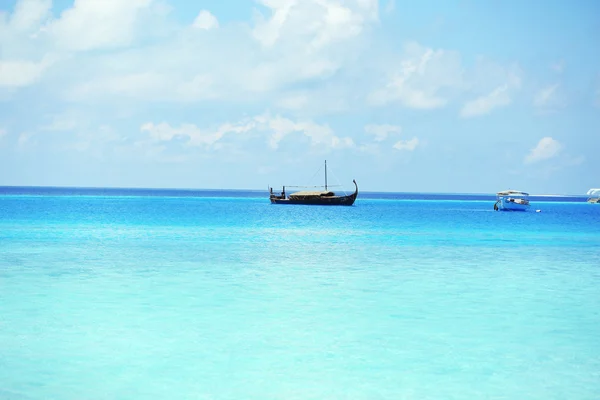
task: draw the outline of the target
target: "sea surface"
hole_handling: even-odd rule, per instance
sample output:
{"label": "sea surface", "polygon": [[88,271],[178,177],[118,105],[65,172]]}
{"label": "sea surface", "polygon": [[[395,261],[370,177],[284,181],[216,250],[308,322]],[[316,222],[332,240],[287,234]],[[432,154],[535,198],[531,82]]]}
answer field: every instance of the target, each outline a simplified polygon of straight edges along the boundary
{"label": "sea surface", "polygon": [[534,197],[530,212],[494,212],[494,195],[394,194],[361,193],[353,207],[270,205],[266,192],[117,189],[0,188],[0,400],[55,399],[265,399],[600,399],[600,204],[589,204],[579,197]]}

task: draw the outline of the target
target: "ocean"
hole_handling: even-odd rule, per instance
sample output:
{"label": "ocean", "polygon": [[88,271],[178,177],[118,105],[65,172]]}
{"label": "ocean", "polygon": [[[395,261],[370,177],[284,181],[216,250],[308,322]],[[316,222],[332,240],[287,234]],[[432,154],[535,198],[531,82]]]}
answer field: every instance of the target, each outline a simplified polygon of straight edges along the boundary
{"label": "ocean", "polygon": [[0,400],[57,399],[353,399],[600,399],[600,204],[589,204],[579,197],[533,197],[530,212],[494,212],[494,195],[360,193],[354,207],[270,205],[267,191],[208,191],[186,190],[28,188],[0,187]]}

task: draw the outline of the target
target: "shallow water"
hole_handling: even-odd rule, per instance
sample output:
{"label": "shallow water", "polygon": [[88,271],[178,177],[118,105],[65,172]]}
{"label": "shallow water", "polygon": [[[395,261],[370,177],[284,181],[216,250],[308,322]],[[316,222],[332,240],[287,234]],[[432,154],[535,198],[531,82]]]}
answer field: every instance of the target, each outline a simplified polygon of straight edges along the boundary
{"label": "shallow water", "polygon": [[525,399],[597,399],[600,392],[600,206],[579,202],[535,202],[532,207],[543,212],[508,213],[492,211],[493,200],[422,200],[359,198],[354,207],[276,206],[253,194],[233,197],[205,196],[74,195],[75,193],[0,194],[0,399],[9,399],[433,399],[514,398]]}

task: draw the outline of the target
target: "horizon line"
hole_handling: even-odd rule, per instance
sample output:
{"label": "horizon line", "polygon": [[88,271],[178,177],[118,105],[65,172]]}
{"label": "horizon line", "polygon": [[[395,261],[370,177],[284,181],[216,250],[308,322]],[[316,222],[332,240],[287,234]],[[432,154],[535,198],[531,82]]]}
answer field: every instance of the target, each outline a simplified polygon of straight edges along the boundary
{"label": "horizon line", "polygon": [[[187,188],[165,187],[131,187],[109,186],[65,186],[43,185],[0,185],[0,188],[33,188],[60,189],[99,189],[122,190],[144,190],[165,191],[169,190],[184,191],[204,191],[257,192],[269,192],[265,189],[215,188]],[[415,191],[389,191],[363,190],[358,193],[389,194],[412,194],[467,195],[496,195],[498,192],[437,192]],[[587,197],[587,194],[584,193],[580,194],[529,194],[529,196],[536,197]]]}

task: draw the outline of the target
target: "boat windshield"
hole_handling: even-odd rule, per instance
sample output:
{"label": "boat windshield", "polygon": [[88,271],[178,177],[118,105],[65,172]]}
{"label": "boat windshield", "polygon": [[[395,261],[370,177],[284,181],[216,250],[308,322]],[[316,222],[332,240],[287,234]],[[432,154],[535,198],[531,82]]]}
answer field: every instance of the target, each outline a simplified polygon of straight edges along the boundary
{"label": "boat windshield", "polygon": [[587,193],[588,196],[593,197],[600,197],[600,189],[596,189],[592,188]]}

